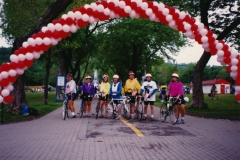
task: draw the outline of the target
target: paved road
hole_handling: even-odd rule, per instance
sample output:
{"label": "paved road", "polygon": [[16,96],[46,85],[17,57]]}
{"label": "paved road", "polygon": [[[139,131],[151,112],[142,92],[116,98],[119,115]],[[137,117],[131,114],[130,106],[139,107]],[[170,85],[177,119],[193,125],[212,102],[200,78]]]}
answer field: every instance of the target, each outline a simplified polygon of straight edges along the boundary
{"label": "paved road", "polygon": [[[168,122],[164,123],[157,121],[152,122],[148,120],[141,122],[134,120],[128,123],[138,128],[144,136],[142,137],[137,136],[133,130],[120,120],[106,119],[85,118],[67,119],[64,122],[61,118],[62,107],[53,112],[39,119],[31,121],[4,125],[0,125],[0,160],[19,160],[66,160],[71,159],[79,160],[83,159],[98,160],[129,159],[127,160],[152,159],[183,160],[181,159],[192,160],[213,159],[236,160],[240,159],[240,121],[235,121],[212,119],[208,119],[186,116],[186,124],[172,125]],[[78,111],[80,104],[80,100],[76,100],[75,105]],[[157,111],[155,117],[159,116]]]}

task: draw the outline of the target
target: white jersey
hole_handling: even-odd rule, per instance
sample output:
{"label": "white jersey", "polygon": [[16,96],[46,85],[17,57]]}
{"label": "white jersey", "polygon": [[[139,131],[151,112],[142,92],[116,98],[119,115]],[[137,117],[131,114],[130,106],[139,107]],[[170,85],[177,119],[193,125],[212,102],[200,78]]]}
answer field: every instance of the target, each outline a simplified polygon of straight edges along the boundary
{"label": "white jersey", "polygon": [[[143,92],[145,96],[149,96],[147,95],[152,94],[153,91],[157,89],[157,85],[156,85],[155,81],[151,81],[153,80],[149,81],[150,82],[147,81],[143,82],[142,86],[141,87],[142,91],[143,90],[145,91]],[[155,93],[150,97],[152,98],[146,98],[145,101],[155,101],[156,99]]]}
{"label": "white jersey", "polygon": [[66,87],[66,93],[70,93],[71,92],[76,93],[76,84],[74,80],[70,80],[72,81],[67,82]]}

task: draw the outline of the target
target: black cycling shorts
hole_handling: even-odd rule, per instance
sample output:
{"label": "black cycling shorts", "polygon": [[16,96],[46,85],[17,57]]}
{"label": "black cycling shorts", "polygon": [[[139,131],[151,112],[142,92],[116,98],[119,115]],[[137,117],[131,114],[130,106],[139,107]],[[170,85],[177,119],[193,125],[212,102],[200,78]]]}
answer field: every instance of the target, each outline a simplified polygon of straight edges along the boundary
{"label": "black cycling shorts", "polygon": [[151,104],[149,105],[154,105],[154,101],[144,101],[144,105],[146,105]]}
{"label": "black cycling shorts", "polygon": [[[183,96],[180,96],[179,98],[180,100],[179,100],[175,103],[179,103],[180,101],[181,100],[181,103],[179,104],[185,104],[185,101]],[[175,101],[176,96],[171,100],[174,100]]]}
{"label": "black cycling shorts", "polygon": [[74,93],[69,93],[68,95],[67,93],[68,100],[70,100],[74,101],[76,97],[76,94]]}
{"label": "black cycling shorts", "polygon": [[82,97],[83,101],[92,101],[92,96],[88,94],[84,93],[83,93]]}
{"label": "black cycling shorts", "polygon": [[108,101],[108,96],[109,98],[108,94],[102,97],[101,95],[99,98],[100,100],[104,101]]}

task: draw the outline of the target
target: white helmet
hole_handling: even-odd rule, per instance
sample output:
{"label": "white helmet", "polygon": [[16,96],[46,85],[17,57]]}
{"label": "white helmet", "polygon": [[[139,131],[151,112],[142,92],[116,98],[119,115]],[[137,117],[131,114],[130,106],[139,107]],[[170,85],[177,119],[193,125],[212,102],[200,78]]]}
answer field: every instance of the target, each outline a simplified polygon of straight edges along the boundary
{"label": "white helmet", "polygon": [[92,79],[93,78],[89,75],[88,75],[84,78],[88,79]]}
{"label": "white helmet", "polygon": [[184,97],[184,101],[187,102],[189,101],[189,98],[188,97]]}
{"label": "white helmet", "polygon": [[153,76],[149,73],[146,73],[146,77],[151,77]]}
{"label": "white helmet", "polygon": [[176,72],[172,74],[172,77],[176,77],[179,78],[178,72],[177,74]]}
{"label": "white helmet", "polygon": [[114,74],[113,78],[115,78],[119,79],[119,76],[116,74]]}
{"label": "white helmet", "polygon": [[107,77],[108,79],[108,75],[106,73],[105,75],[104,73],[103,78]]}

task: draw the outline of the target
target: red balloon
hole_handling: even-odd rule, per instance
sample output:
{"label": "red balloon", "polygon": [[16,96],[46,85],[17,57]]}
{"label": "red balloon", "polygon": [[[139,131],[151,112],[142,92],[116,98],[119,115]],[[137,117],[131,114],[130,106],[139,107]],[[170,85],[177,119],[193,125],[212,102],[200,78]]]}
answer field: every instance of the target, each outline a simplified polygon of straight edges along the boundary
{"label": "red balloon", "polygon": [[20,53],[20,51],[19,50],[15,50],[14,53],[15,55],[19,55]]}
{"label": "red balloon", "polygon": [[230,73],[231,71],[231,65],[230,65],[226,67],[226,71]]}
{"label": "red balloon", "polygon": [[215,42],[215,38],[213,37],[208,37],[208,42],[213,44]]}
{"label": "red balloon", "polygon": [[54,25],[58,23],[58,20],[54,20],[53,19],[52,24],[54,24]]}
{"label": "red balloon", "polygon": [[191,30],[193,31],[197,31],[198,30],[198,26],[196,24],[192,24],[194,25],[191,25]]}
{"label": "red balloon", "polygon": [[40,31],[41,32],[38,32],[37,36],[42,39],[44,39],[46,37],[45,33]]}
{"label": "red balloon", "polygon": [[14,99],[13,96],[9,95],[10,96],[7,96],[3,98],[4,102],[9,103],[13,102]]}
{"label": "red balloon", "polygon": [[18,68],[22,69],[26,66],[25,65],[23,61],[20,61],[17,63],[18,67]]}
{"label": "red balloon", "polygon": [[10,68],[14,70],[18,69],[17,68],[17,63],[13,62],[10,63]]}
{"label": "red balloon", "polygon": [[[109,2],[108,4],[108,8],[111,10],[114,10],[115,8],[115,4],[113,2]],[[133,8],[134,9],[132,5],[133,1],[131,4],[131,8]],[[137,6],[136,2],[134,2],[134,3],[136,4],[136,8]]]}
{"label": "red balloon", "polygon": [[216,55],[218,51],[215,47],[210,49],[210,54],[212,55]]}
{"label": "red balloon", "polygon": [[39,45],[35,45],[34,50],[34,51],[38,52],[42,51],[41,46]]}
{"label": "red balloon", "polygon": [[[158,11],[158,7],[157,6],[153,6],[152,9],[153,13],[157,13]],[[134,8],[131,7],[131,8],[135,10]],[[135,9],[136,7],[137,7],[136,5]]]}
{"label": "red balloon", "polygon": [[174,13],[173,16],[173,18],[175,21],[179,19],[180,15],[178,13]]}
{"label": "red balloon", "polygon": [[66,22],[62,17],[61,19],[60,17],[59,22],[62,26],[66,24]]}
{"label": "red balloon", "polygon": [[229,46],[225,44],[224,45],[222,49],[224,51],[228,51]]}
{"label": "red balloon", "polygon": [[169,9],[169,14],[173,15],[175,12],[175,8],[171,7]]}
{"label": "red balloon", "polygon": [[33,34],[32,37],[34,39],[36,39],[38,37],[37,34]]}
{"label": "red balloon", "polygon": [[45,33],[46,37],[50,37],[49,38],[53,37],[53,33],[49,30],[48,29]]}
{"label": "red balloon", "polygon": [[17,76],[14,77],[8,76],[7,80],[10,82],[12,82],[12,83],[16,81],[17,77]]}
{"label": "red balloon", "polygon": [[230,57],[231,53],[231,52],[227,50],[227,51],[224,52],[224,57]]}
{"label": "red balloon", "polygon": [[[148,3],[148,8],[152,8],[153,6],[153,2],[151,1],[146,2]],[[126,1],[127,0],[125,0],[125,1]],[[129,0],[129,1],[130,1],[131,0]]]}
{"label": "red balloon", "polygon": [[9,64],[5,63],[2,63],[1,66],[1,70],[3,71],[7,71],[7,72],[11,69]]}
{"label": "red balloon", "polygon": [[33,65],[33,61],[31,60],[25,60],[24,62],[25,66],[30,67]]}
{"label": "red balloon", "polygon": [[22,47],[19,48],[19,53],[22,54],[24,54],[24,56],[27,52],[26,48]]}
{"label": "red balloon", "polygon": [[[106,1],[102,1],[102,6],[103,4],[104,8],[107,8],[108,4]],[[125,0],[125,2],[126,2],[126,1]]]}
{"label": "red balloon", "polygon": [[79,11],[83,14],[87,13],[86,12],[86,10],[82,5],[79,9]]}
{"label": "red balloon", "polygon": [[[92,8],[88,8],[86,9],[86,12],[90,16],[93,15],[93,9]],[[107,6],[103,8],[107,8]],[[106,2],[107,3],[107,2]],[[107,5],[108,5],[108,4]]]}
{"label": "red balloon", "polygon": [[9,85],[9,83],[7,79],[2,79],[0,82],[1,82],[1,86],[5,87]]}
{"label": "red balloon", "polygon": [[236,100],[240,101],[240,94],[236,94],[238,95],[235,95]]}
{"label": "red balloon", "polygon": [[[88,23],[83,21],[83,19],[82,21],[81,19],[77,21],[77,23],[80,28],[84,28]],[[61,33],[60,32],[60,34],[61,34]]]}
{"label": "red balloon", "polygon": [[201,38],[203,37],[199,34],[198,34],[196,35],[195,36],[195,40],[200,44],[202,44]]}
{"label": "red balloon", "polygon": [[225,57],[224,59],[224,63],[227,64],[231,63],[231,59],[229,57]]}

